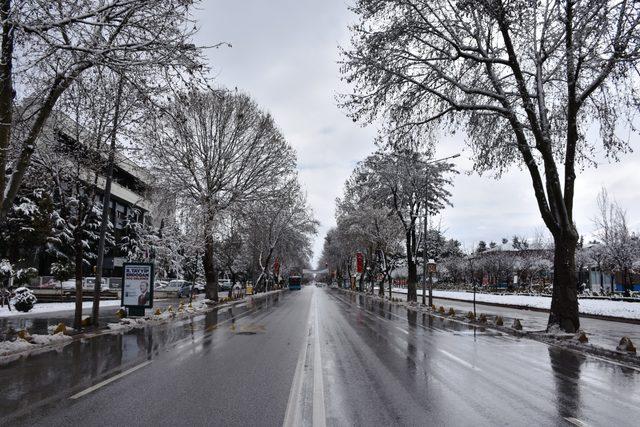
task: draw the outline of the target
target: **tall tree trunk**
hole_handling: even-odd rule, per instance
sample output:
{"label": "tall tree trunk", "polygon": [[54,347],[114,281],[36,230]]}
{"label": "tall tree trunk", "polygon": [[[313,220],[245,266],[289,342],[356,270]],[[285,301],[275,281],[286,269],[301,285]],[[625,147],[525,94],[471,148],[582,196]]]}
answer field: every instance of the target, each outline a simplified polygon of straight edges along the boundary
{"label": "tall tree trunk", "polygon": [[365,257],[364,261],[363,270],[361,274],[359,279],[359,283],[358,288],[360,292],[363,292],[364,290],[364,279],[366,270],[368,263],[366,257]]}
{"label": "tall tree trunk", "polygon": [[5,192],[5,178],[8,149],[11,140],[13,101],[14,94],[12,74],[12,64],[14,40],[14,29],[8,18],[11,10],[11,0],[3,0],[0,10],[0,15],[3,24],[2,29],[2,38],[0,64],[0,202]]}
{"label": "tall tree trunk", "polygon": [[417,293],[416,289],[417,283],[417,267],[415,261],[413,257],[413,244],[412,244],[415,239],[411,232],[407,232],[406,235],[407,264],[408,273],[407,276],[407,301],[417,301]]}
{"label": "tall tree trunk", "polygon": [[123,80],[120,76],[116,95],[115,106],[113,121],[113,128],[110,137],[111,137],[106,176],[105,187],[103,197],[103,206],[98,247],[97,252],[97,264],[93,297],[92,312],[92,322],[94,326],[99,326],[99,312],[101,289],[101,284],[103,269],[105,247],[106,233],[108,228],[111,192],[117,139],[117,130],[119,122],[120,107],[120,103],[123,87]]}
{"label": "tall tree trunk", "polygon": [[75,296],[75,304],[74,323],[73,328],[79,330],[82,326],[82,308],[83,296],[82,287],[83,273],[82,269],[83,265],[83,256],[82,233],[79,225],[74,232],[75,262],[75,279],[76,283]]}
{"label": "tall tree trunk", "polygon": [[207,299],[217,302],[218,300],[218,280],[217,269],[215,268],[214,253],[214,243],[212,234],[208,232],[205,241],[204,269],[206,281],[205,290],[205,294]]}
{"label": "tall tree trunk", "polygon": [[569,333],[576,332],[580,327],[577,296],[577,275],[575,267],[575,254],[578,240],[576,230],[569,230],[554,237],[555,248],[554,255],[554,264],[553,295],[551,308],[548,325],[559,325],[562,330]]}
{"label": "tall tree trunk", "polygon": [[388,272],[385,272],[385,273],[382,278],[382,279],[379,284],[379,287],[378,294],[380,297],[384,297],[384,286]]}

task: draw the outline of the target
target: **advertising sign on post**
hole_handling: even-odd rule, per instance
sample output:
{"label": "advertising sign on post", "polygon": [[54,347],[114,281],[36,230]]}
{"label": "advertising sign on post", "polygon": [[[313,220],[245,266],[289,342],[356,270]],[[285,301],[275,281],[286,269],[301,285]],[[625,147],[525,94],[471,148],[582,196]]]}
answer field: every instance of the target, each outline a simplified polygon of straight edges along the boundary
{"label": "advertising sign on post", "polygon": [[360,252],[359,251],[356,255],[356,269],[357,273],[363,273],[364,258],[362,253]]}
{"label": "advertising sign on post", "polygon": [[129,309],[129,314],[134,316],[138,315],[143,316],[145,308],[153,308],[153,303],[154,273],[153,264],[149,263],[125,263],[123,266],[123,276],[121,294],[121,304]]}

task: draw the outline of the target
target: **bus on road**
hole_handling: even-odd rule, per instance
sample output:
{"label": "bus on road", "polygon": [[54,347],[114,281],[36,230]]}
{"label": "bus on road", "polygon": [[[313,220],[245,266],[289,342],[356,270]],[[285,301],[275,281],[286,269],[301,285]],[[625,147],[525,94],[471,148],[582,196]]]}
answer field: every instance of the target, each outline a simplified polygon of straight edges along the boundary
{"label": "bus on road", "polygon": [[301,290],[302,277],[300,276],[290,276],[288,279],[288,286],[289,290]]}

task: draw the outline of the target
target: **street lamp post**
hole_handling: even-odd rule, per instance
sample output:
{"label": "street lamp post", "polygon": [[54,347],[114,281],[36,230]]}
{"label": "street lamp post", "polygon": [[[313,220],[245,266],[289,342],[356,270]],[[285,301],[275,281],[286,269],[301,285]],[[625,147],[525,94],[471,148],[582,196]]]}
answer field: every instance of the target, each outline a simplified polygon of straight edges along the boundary
{"label": "street lamp post", "polygon": [[[428,167],[425,170],[425,180],[424,203],[425,215],[424,219],[423,255],[423,266],[422,289],[422,305],[426,305],[425,303],[427,267],[427,258],[428,244],[427,240],[428,234],[428,196],[429,174]],[[432,164],[459,157],[461,154],[456,154],[451,156],[424,162],[419,162],[426,166]],[[433,307],[432,284],[432,280],[431,273],[429,273],[429,307]]]}

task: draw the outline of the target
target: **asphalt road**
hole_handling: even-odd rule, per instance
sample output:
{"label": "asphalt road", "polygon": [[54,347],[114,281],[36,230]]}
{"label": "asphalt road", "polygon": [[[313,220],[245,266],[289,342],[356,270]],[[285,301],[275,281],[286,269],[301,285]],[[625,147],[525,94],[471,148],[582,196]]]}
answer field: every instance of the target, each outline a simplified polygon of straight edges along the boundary
{"label": "asphalt road", "polygon": [[308,287],[300,291],[287,292],[230,309],[223,309],[177,324],[92,339],[66,346],[62,351],[38,355],[0,367],[0,425],[23,425],[353,425],[636,425],[640,415],[640,371],[530,340],[515,338],[424,315],[327,288]]}

